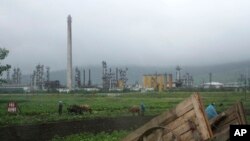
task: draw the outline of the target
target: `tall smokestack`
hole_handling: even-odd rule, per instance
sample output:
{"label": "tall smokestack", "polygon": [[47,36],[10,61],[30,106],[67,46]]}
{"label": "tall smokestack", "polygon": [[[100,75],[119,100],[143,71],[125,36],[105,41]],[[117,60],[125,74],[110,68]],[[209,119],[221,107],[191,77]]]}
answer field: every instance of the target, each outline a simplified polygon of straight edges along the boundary
{"label": "tall smokestack", "polygon": [[85,68],[83,71],[83,86],[87,85],[85,83]]}
{"label": "tall smokestack", "polygon": [[210,71],[209,75],[209,79],[210,87],[212,87],[212,73]]}
{"label": "tall smokestack", "polygon": [[89,75],[88,86],[91,86],[91,70],[89,68]]}
{"label": "tall smokestack", "polygon": [[68,31],[67,40],[67,88],[70,90],[72,90],[72,34],[71,25],[72,19],[70,15],[69,15],[67,19],[67,26],[68,28],[67,33]]}

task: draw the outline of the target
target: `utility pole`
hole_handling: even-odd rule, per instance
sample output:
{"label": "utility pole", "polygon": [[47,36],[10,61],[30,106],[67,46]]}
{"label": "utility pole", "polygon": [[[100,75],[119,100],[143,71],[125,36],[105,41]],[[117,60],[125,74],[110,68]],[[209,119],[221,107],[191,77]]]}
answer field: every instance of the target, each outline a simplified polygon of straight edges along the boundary
{"label": "utility pole", "polygon": [[212,73],[210,71],[209,76],[209,80],[210,86],[209,86],[211,89],[212,85]]}
{"label": "utility pole", "polygon": [[244,80],[245,92],[245,101],[246,99],[247,88],[246,84],[247,86],[247,79],[246,76]]}

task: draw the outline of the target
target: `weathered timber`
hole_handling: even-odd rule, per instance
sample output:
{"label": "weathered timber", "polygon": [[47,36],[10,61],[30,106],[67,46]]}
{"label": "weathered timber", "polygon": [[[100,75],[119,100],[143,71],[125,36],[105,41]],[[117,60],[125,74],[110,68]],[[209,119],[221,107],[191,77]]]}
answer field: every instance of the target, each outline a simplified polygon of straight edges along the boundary
{"label": "weathered timber", "polygon": [[[213,136],[211,128],[204,111],[202,102],[199,94],[196,93],[190,96],[192,97],[186,99],[180,103],[174,108],[165,112],[158,116],[154,118],[144,125],[133,132],[123,139],[123,141],[136,141],[141,140],[145,141],[166,140],[174,140],[178,141],[193,140],[197,141],[200,140],[207,140]],[[159,128],[156,127],[163,127]]]}
{"label": "weathered timber", "polygon": [[226,141],[230,140],[229,131],[229,127],[227,128],[221,132],[217,134],[215,134],[213,138],[208,139],[207,141]]}
{"label": "weathered timber", "polygon": [[216,118],[212,119],[209,121],[211,126],[212,132],[213,130],[214,137],[208,140],[211,141],[225,141],[229,140],[229,131],[230,125],[247,124],[247,122],[245,116],[245,112],[243,107],[242,102],[239,102],[237,103],[225,111],[220,114]]}
{"label": "weathered timber", "polygon": [[[215,118],[210,120],[210,124],[213,131],[213,135],[221,133],[219,132],[224,132],[225,129],[229,128],[230,125],[237,124],[247,124],[247,122],[245,116],[244,108],[242,104],[242,102],[238,102],[231,107],[225,111],[219,114],[219,116]],[[217,119],[223,117],[220,121],[215,124],[214,124]],[[224,115],[226,116],[223,116]]]}
{"label": "weathered timber", "polygon": [[211,126],[211,128],[213,131],[215,127],[216,128],[220,123],[221,122],[225,120],[226,116],[227,116],[225,112],[223,112],[216,117],[210,120],[209,122]]}

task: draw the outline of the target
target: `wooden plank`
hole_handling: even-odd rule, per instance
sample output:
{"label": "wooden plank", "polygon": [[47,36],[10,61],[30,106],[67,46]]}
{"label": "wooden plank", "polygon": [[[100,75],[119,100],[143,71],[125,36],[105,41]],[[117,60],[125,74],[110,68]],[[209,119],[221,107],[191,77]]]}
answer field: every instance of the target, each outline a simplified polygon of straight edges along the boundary
{"label": "wooden plank", "polygon": [[189,123],[191,127],[191,129],[193,136],[192,135],[190,139],[201,140],[202,138],[202,134],[201,133],[202,129],[201,129],[199,124],[198,126],[198,120],[196,124],[196,122],[189,122]]}
{"label": "wooden plank", "polygon": [[236,106],[235,110],[236,109],[235,115],[236,113],[237,116],[237,118],[240,124],[241,123],[243,122],[241,116],[240,107],[237,102]]}
{"label": "wooden plank", "polygon": [[237,114],[233,114],[227,118],[223,121],[221,123],[219,126],[222,126],[229,123],[234,120],[238,120],[236,121],[240,122],[237,116]]}
{"label": "wooden plank", "polygon": [[182,111],[184,108],[190,106],[188,105],[192,105],[192,102],[190,98],[188,98],[178,104],[176,105],[177,106],[172,109],[176,109],[177,112]]}
{"label": "wooden plank", "polygon": [[178,118],[174,121],[164,126],[167,128],[171,130],[174,130],[181,125],[187,121],[187,120],[193,118],[191,117],[195,117],[195,113],[194,110],[190,111],[189,112],[184,114],[183,116]]}
{"label": "wooden plank", "polygon": [[200,139],[199,137],[195,138],[194,136],[198,136],[194,134],[198,134],[194,132],[191,130],[190,130],[184,134],[180,136],[180,140],[183,141],[189,141],[193,139],[193,140]]}
{"label": "wooden plank", "polygon": [[189,131],[191,128],[189,124],[187,123],[189,122],[187,122],[183,124],[174,130],[175,133],[180,136],[180,135],[184,134],[184,133]]}
{"label": "wooden plank", "polygon": [[215,134],[221,131],[221,130],[220,128],[226,124],[227,124],[236,119],[239,120],[237,115],[236,108],[237,105],[235,105],[231,107],[225,111],[225,112],[227,116],[222,120],[224,121],[219,122],[217,125],[212,128],[214,133]]}
{"label": "wooden plank", "polygon": [[213,138],[206,140],[209,141],[225,141],[229,140],[230,136],[229,135],[229,127],[227,128],[221,132],[217,134],[215,134]]}
{"label": "wooden plank", "polygon": [[[225,118],[215,126],[215,128],[213,128],[213,132],[215,135],[219,134],[223,134],[227,128],[229,128],[230,125],[239,124],[246,124],[245,112],[243,107],[242,102],[239,102],[235,104],[224,112],[228,115]],[[214,121],[210,121],[211,124]],[[226,135],[222,136],[224,137]]]}
{"label": "wooden plank", "polygon": [[239,124],[238,119],[235,119],[231,121],[226,124],[225,124],[219,128],[217,132],[215,134],[222,132],[224,129],[225,131],[225,129],[230,127],[230,125],[238,125]]}
{"label": "wooden plank", "polygon": [[[180,133],[179,136],[181,141],[197,140],[201,140],[201,136],[200,132],[201,128],[200,130],[197,119],[194,119],[196,120],[191,122],[193,124],[190,124],[190,122],[187,122],[185,123],[189,125],[188,128],[189,126],[188,130],[185,130],[185,133],[183,130],[179,131],[176,132]],[[181,128],[183,128],[182,126]]]}
{"label": "wooden plank", "polygon": [[176,119],[176,118],[181,116],[187,112],[191,110],[192,110],[193,106],[191,100],[189,99],[187,99],[185,100],[179,104],[174,108],[163,113],[155,118],[155,120],[157,120],[159,124],[160,124],[164,125],[169,123]]}
{"label": "wooden plank", "polygon": [[[225,111],[219,114],[219,116],[210,120],[209,123],[210,121],[211,128],[213,131],[214,132],[220,127],[236,118],[237,118],[236,111],[235,105],[229,108]],[[214,122],[216,122],[216,120],[222,120],[218,122],[217,122],[215,126]],[[220,119],[221,118],[223,119]]]}
{"label": "wooden plank", "polygon": [[[191,128],[189,124],[187,123],[184,124],[178,128],[177,128],[171,132],[167,132],[169,133],[163,135],[164,139],[168,139],[172,137],[173,135],[173,134],[178,137],[179,137],[184,134],[192,130],[191,129]],[[192,139],[192,136],[191,137]]]}
{"label": "wooden plank", "polygon": [[166,141],[175,141],[173,140],[179,141],[180,139],[180,137],[178,136],[173,135],[175,134],[168,134],[167,136],[163,136],[163,140]]}
{"label": "wooden plank", "polygon": [[221,113],[216,117],[210,120],[209,123],[211,126],[211,127],[216,126],[222,121],[227,117],[225,116],[229,116],[224,112]]}
{"label": "wooden plank", "polygon": [[169,138],[167,139],[172,138],[173,134],[174,136],[178,136],[180,135],[175,132],[176,131],[171,130],[171,132],[166,132],[168,133],[163,135],[164,140],[166,137],[166,139]]}
{"label": "wooden plank", "polygon": [[238,121],[236,114],[233,114],[233,115],[227,118],[225,118],[227,119],[223,121],[215,127],[213,129],[213,133],[216,134],[220,132],[224,129],[223,127],[228,124],[232,123],[232,121]]}
{"label": "wooden plank", "polygon": [[[204,113],[203,105],[198,93],[194,93],[191,97],[186,99],[180,103],[174,108],[168,111],[167,111],[151,120],[147,123],[130,134],[121,141],[133,141],[138,140],[139,137],[144,134],[147,130],[153,128],[151,127],[163,126],[169,129],[177,134],[181,135],[191,130],[190,123],[187,121],[193,121],[193,126],[195,127],[198,133],[201,133],[200,140],[204,140],[212,136],[210,126],[207,121],[206,116]],[[171,139],[173,138],[172,133],[170,133],[164,130],[163,135],[165,139]],[[154,139],[158,137],[159,131],[155,131],[152,135],[148,135],[147,140],[150,141],[153,137]],[[196,126],[201,126],[201,128],[197,128]],[[192,136],[189,138],[192,139]]]}
{"label": "wooden plank", "polygon": [[197,94],[191,96],[194,107],[195,113],[196,113],[197,121],[199,122],[199,126],[200,126],[202,130],[201,131],[201,135],[204,141],[205,140],[211,138],[213,135],[211,128],[205,113],[204,110],[202,102],[200,96]]}
{"label": "wooden plank", "polygon": [[[175,111],[176,117],[174,119],[170,120],[170,117],[168,120],[164,120],[161,124],[162,125],[166,125],[170,123],[174,120],[178,119],[180,117],[185,116],[183,115],[191,111],[192,109],[193,111],[193,105],[189,105],[185,107],[181,110],[177,111]],[[163,116],[162,118],[164,118]]]}
{"label": "wooden plank", "polygon": [[[187,121],[186,121],[182,123],[174,121],[176,123],[180,123],[178,124],[174,124],[179,126],[175,127],[174,128],[174,129],[170,127],[169,130],[173,132],[175,135],[180,136],[186,132],[190,131],[192,127],[191,127],[189,122]],[[198,122],[195,118],[193,114],[193,119],[189,118],[189,121],[192,121],[194,125],[192,126],[198,126]],[[164,138],[168,138],[172,137],[172,133],[170,132],[166,132],[168,133],[164,133]],[[166,128],[168,127],[167,125]]]}
{"label": "wooden plank", "polygon": [[141,127],[136,130],[132,133],[128,135],[128,136],[124,138],[124,141],[129,141],[135,138],[137,138],[142,134],[148,129],[152,127],[161,125],[161,122],[165,122],[163,123],[167,124],[167,122],[171,122],[172,121],[183,114],[191,108],[193,107],[189,105],[191,105],[192,104],[190,99],[186,99],[181,103],[177,105],[177,107],[165,112],[162,114],[154,118]]}
{"label": "wooden plank", "polygon": [[238,102],[237,104],[237,108],[238,116],[240,120],[240,124],[247,124],[246,116],[244,108],[242,102]]}
{"label": "wooden plank", "polygon": [[[196,131],[192,131],[191,128],[192,128],[188,122],[185,122],[185,123],[181,125],[173,131],[174,130],[170,130],[172,131],[176,134],[174,135],[180,136],[184,134],[186,135],[185,138],[181,139],[181,140],[185,139],[189,140],[196,136],[197,138],[200,138],[199,134],[197,131],[196,129]],[[162,130],[157,130],[153,133],[155,134],[152,134],[145,139],[148,141],[154,141],[158,139],[163,137],[164,140],[169,140],[173,138],[172,136],[172,132],[168,132],[168,134],[167,135],[163,135],[163,134]],[[190,134],[185,134],[188,132],[190,132]],[[194,127],[195,125],[196,127],[195,122],[192,122],[194,123]],[[186,136],[189,135],[189,137]],[[198,123],[197,121],[196,123]],[[199,137],[197,137],[198,135]]]}
{"label": "wooden plank", "polygon": [[226,114],[229,115],[234,114],[236,111],[235,105],[232,106],[225,111]]}
{"label": "wooden plank", "polygon": [[187,141],[191,140],[193,136],[193,132],[190,130],[184,134],[181,135],[180,138],[181,141]]}
{"label": "wooden plank", "polygon": [[151,120],[145,124],[140,128],[136,130],[132,133],[127,136],[127,137],[122,140],[126,141],[129,141],[138,139],[140,135],[142,135],[147,129],[157,126],[157,125],[156,121],[152,119],[153,120]]}
{"label": "wooden plank", "polygon": [[[148,135],[150,136],[145,137],[146,141],[156,141],[161,139],[162,138],[163,130],[159,129],[155,131],[154,130],[153,134]],[[140,141],[140,140],[139,139],[139,141]]]}

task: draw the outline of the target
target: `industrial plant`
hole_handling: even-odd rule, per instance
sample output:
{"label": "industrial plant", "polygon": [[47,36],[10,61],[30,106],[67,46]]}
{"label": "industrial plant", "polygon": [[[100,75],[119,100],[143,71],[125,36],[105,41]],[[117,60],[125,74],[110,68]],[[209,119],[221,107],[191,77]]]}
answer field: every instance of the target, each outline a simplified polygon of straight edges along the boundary
{"label": "industrial plant", "polygon": [[[121,68],[117,67],[108,67],[107,61],[102,61],[100,66],[101,72],[101,78],[98,78],[102,81],[95,84],[92,80],[92,69],[85,67],[75,67],[73,70],[72,49],[72,19],[71,15],[68,15],[67,20],[67,65],[65,79],[66,77],[66,86],[58,80],[51,80],[50,73],[50,67],[40,64],[36,65],[33,72],[30,76],[30,81],[27,85],[22,83],[22,75],[20,67],[12,67],[12,75],[9,69],[6,73],[6,83],[1,85],[1,89],[9,91],[16,90],[25,90],[25,92],[46,91],[52,91],[67,92],[79,90],[90,91],[105,91],[103,92],[116,91],[132,90],[141,91],[155,91],[159,92],[166,91],[174,89],[187,89],[198,88],[195,85],[193,75],[188,72],[183,73],[183,69],[179,65],[175,69],[175,73],[170,72],[160,73],[154,72],[156,73],[149,73],[140,75],[141,80],[136,81],[136,85],[128,84],[128,67]],[[217,82],[212,82],[212,74],[210,71],[209,76],[209,82],[204,82],[198,86],[201,88],[218,88],[229,87],[236,88],[246,86],[246,84],[244,85],[245,80],[243,76],[238,82],[230,83],[224,85],[224,84]]]}
{"label": "industrial plant", "polygon": [[173,76],[173,74],[172,73],[166,74],[168,73],[160,74],[156,74],[158,73],[152,74],[145,74],[143,77],[143,88],[150,90],[161,91],[168,90],[174,88],[193,88],[193,76],[188,73],[187,73],[182,76],[181,75],[181,70],[180,66],[177,66],[176,69],[176,77],[174,81]]}
{"label": "industrial plant", "polygon": [[115,71],[110,68],[108,68],[107,64],[104,60],[102,63],[102,86],[103,90],[107,91],[112,90],[122,90],[126,88],[127,88],[127,74],[128,68],[122,69],[120,69],[116,68]]}

